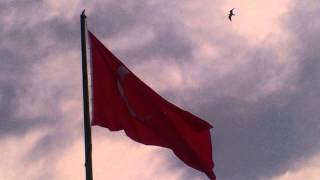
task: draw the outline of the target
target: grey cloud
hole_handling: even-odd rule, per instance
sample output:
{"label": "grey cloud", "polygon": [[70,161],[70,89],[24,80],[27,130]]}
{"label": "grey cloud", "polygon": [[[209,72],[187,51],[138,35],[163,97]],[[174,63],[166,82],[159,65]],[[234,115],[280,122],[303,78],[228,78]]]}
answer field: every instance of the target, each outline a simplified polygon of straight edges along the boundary
{"label": "grey cloud", "polygon": [[88,11],[87,15],[88,17],[88,21],[89,29],[95,32],[99,33],[100,36],[105,37],[110,37],[115,35],[121,33],[125,32],[129,30],[133,27],[138,26],[144,24],[148,24],[153,25],[159,21],[155,19],[163,14],[154,9],[144,0],[140,0],[133,3],[127,0],[121,0],[119,1],[103,2],[103,1],[95,3],[92,9],[92,11]]}
{"label": "grey cloud", "polygon": [[[62,54],[67,51],[80,51],[80,45],[79,16],[75,15],[70,21],[60,16],[53,17],[45,21],[34,22],[26,16],[29,13],[37,14],[37,17],[46,16],[43,3],[23,2],[17,4],[13,3],[5,4],[1,8],[16,12],[14,23],[6,27],[4,26],[0,27],[4,31],[0,36],[2,40],[0,45],[1,65],[1,94],[0,111],[2,117],[0,123],[0,138],[11,135],[22,136],[26,133],[37,129],[46,128],[53,129],[50,133],[38,141],[29,153],[30,155],[24,162],[37,161],[45,156],[48,161],[55,161],[56,157],[60,152],[64,151],[66,146],[72,142],[74,138],[79,137],[82,131],[81,126],[70,132],[71,126],[65,126],[66,117],[59,106],[63,98],[75,96],[68,92],[74,87],[72,83],[67,83],[81,78],[66,77],[60,86],[53,86],[45,82],[36,82],[32,81],[33,76],[49,76],[48,81],[53,80],[54,74],[48,75],[44,71],[39,74],[33,74],[33,68],[42,65],[48,58],[46,57]],[[116,3],[112,7],[109,3],[107,8],[94,11],[98,14],[89,14],[89,26],[91,22],[93,31],[97,30],[104,36],[112,36],[119,32],[124,31],[142,22],[140,18],[147,18],[142,16],[143,12],[138,13],[141,17],[134,16],[143,5],[135,6],[129,14],[126,10],[121,10]],[[36,105],[33,103],[39,103],[51,109],[35,117],[21,117],[16,115],[18,109]],[[45,171],[39,175],[47,179],[51,178],[53,173]],[[39,91],[46,91],[47,95],[43,98],[39,96]],[[28,96],[28,102],[22,102],[19,100],[25,96]],[[170,51],[164,44],[159,44],[164,51]],[[180,50],[175,50],[170,54],[181,53]],[[71,65],[70,60],[66,59],[66,66]],[[175,38],[179,34],[172,34],[170,38]],[[73,90],[74,94],[80,94],[80,91]],[[80,119],[76,125],[81,125],[81,121]],[[162,34],[157,37],[167,37]],[[70,121],[76,121],[73,119],[66,119]],[[80,74],[74,74],[74,76],[80,76]],[[29,22],[33,22],[31,27]]]}
{"label": "grey cloud", "polygon": [[66,49],[78,50],[80,45],[80,32],[79,17],[75,17],[70,21],[66,19],[62,19],[61,17],[57,17],[53,19],[50,19],[52,20],[37,25],[36,29],[37,28],[41,29],[42,27],[46,27],[43,31],[43,35],[44,34],[50,39],[55,41],[56,42],[56,46],[59,46],[59,51],[61,47],[68,48]]}
{"label": "grey cloud", "polygon": [[[2,4],[5,6],[0,6],[2,14],[9,14],[12,10],[15,14],[12,18],[13,25],[4,24],[0,26],[1,33],[0,34],[0,64],[0,112],[1,116],[0,125],[0,139],[10,136],[23,136],[28,133],[42,129],[49,129],[48,134],[37,142],[36,144],[21,163],[37,162],[44,159],[48,162],[54,163],[58,159],[58,155],[82,133],[81,119],[68,118],[68,112],[63,112],[60,106],[60,102],[73,98],[78,95],[81,98],[80,90],[74,89],[75,81],[80,80],[81,74],[72,74],[79,63],[72,62],[72,59],[64,59],[64,65],[56,68],[65,67],[64,71],[70,72],[71,76],[66,78],[58,85],[50,84],[50,80],[54,82],[56,77],[54,73],[60,73],[58,68],[53,74],[48,74],[45,69],[41,72],[35,72],[35,68],[42,68],[45,63],[49,60],[48,56],[57,57],[67,51],[79,51],[80,47],[79,15],[70,21],[60,17],[54,17],[46,21],[34,21],[30,16],[37,14],[39,18],[45,18],[49,12],[42,11],[44,7],[40,1],[34,2],[28,1],[15,1],[15,3]],[[46,111],[30,116],[26,113],[19,115],[21,110],[33,111],[32,107],[38,106],[44,106],[48,108]],[[53,179],[54,173],[46,168],[41,172],[39,172],[39,179]],[[48,76],[46,81],[34,82],[39,76]],[[73,129],[73,123],[63,123],[67,120],[75,123],[78,127]],[[53,64],[59,63],[57,59],[51,58]],[[1,24],[5,22],[0,18]],[[34,114],[37,112],[29,112]]]}
{"label": "grey cloud", "polygon": [[[89,28],[100,37],[110,37],[118,34],[123,35],[134,27],[142,27],[151,29],[155,35],[151,42],[146,43],[145,45],[131,48],[120,53],[122,57],[126,58],[130,57],[129,63],[137,63],[148,60],[153,57],[159,57],[168,60],[175,59],[182,63],[191,57],[192,49],[192,41],[188,39],[187,35],[184,35],[180,30],[184,26],[174,21],[174,19],[162,18],[167,16],[162,12],[145,1],[141,1],[137,3],[130,3],[130,1],[124,0],[121,3],[117,2],[105,3],[96,5],[93,12],[89,12],[88,19]],[[131,4],[129,5],[122,5],[124,4]],[[112,47],[112,43],[109,48]]]}
{"label": "grey cloud", "polygon": [[91,31],[98,32],[100,36],[105,37],[110,37],[116,34],[121,32],[126,31],[137,23],[137,18],[134,12],[128,12],[128,8],[127,10],[122,8],[120,4],[126,3],[126,1],[122,1],[122,3],[116,2],[104,3],[95,5],[92,12],[88,12],[88,22],[89,28]]}
{"label": "grey cloud", "polygon": [[178,31],[176,25],[164,25],[159,31],[157,26],[154,28],[155,36],[152,41],[138,48],[133,48],[129,50],[125,53],[127,57],[134,57],[135,62],[143,61],[147,61],[153,58],[159,58],[168,61],[168,63],[171,61],[176,61],[183,64],[188,62],[191,60],[193,47],[192,46],[192,41],[185,37],[180,33]]}
{"label": "grey cloud", "polygon": [[[256,92],[260,86],[268,82],[271,78],[280,76],[286,68],[291,68],[291,66],[281,66],[277,63],[280,59],[279,52],[284,50],[276,45],[262,44],[257,47],[251,47],[242,42],[242,37],[230,37],[233,41],[224,40],[213,38],[212,42],[217,43],[225,52],[218,58],[223,58],[227,61],[232,61],[238,58],[244,59],[246,63],[239,65],[234,73],[220,80],[209,83],[198,89],[186,92],[178,97],[188,97],[183,102],[183,106],[198,115],[212,122],[214,126],[213,132],[214,138],[214,153],[216,165],[215,170],[219,179],[236,180],[257,180],[262,177],[270,178],[285,172],[293,167],[291,165],[303,158],[308,158],[319,152],[320,145],[317,140],[320,135],[319,116],[318,108],[320,104],[319,98],[320,56],[318,50],[320,37],[317,33],[320,29],[316,13],[319,8],[309,9],[305,2],[297,2],[296,5],[288,15],[283,25],[290,37],[289,44],[289,64],[298,62],[299,66],[294,75],[289,75],[280,89],[253,102],[245,101],[244,97]],[[176,95],[173,91],[161,93],[168,98]],[[185,178],[197,176],[193,171],[185,173]],[[176,166],[182,166],[177,162],[171,162]],[[292,86],[298,88],[294,91],[290,90]],[[201,104],[196,107],[190,104]],[[231,54],[226,50],[232,49]],[[209,68],[204,71],[211,72]],[[241,54],[237,58],[235,54]]]}
{"label": "grey cloud", "polygon": [[[210,41],[223,49],[221,58],[225,58],[229,61],[237,58],[235,54],[242,54],[241,58],[251,59],[248,64],[239,65],[238,71],[214,84],[210,83],[200,89],[186,92],[182,95],[194,98],[183,101],[183,106],[198,115],[212,122],[214,126],[214,153],[216,165],[215,169],[219,179],[234,180],[258,179],[263,176],[271,177],[286,171],[289,163],[301,157],[310,156],[320,148],[316,138],[320,135],[318,108],[320,104],[316,97],[319,97],[319,68],[320,70],[318,47],[320,36],[315,32],[319,32],[318,20],[316,15],[317,9],[309,10],[304,6],[297,5],[290,13],[285,25],[291,34],[293,47],[291,56],[299,59],[300,67],[298,74],[286,82],[288,86],[293,84],[297,86],[299,91],[287,94],[285,85],[278,93],[271,94],[254,102],[245,101],[241,98],[230,97],[226,95],[235,94],[240,97],[254,93],[262,82],[268,81],[271,71],[271,76],[276,76],[283,70],[275,63],[278,58],[277,47],[263,45],[253,48],[244,42],[243,38],[232,35],[232,32],[224,31],[228,36],[220,37],[220,29]],[[64,87],[54,87],[53,96],[47,103],[51,103],[52,113],[44,114],[35,119],[17,119],[14,115],[16,106],[15,102],[20,92],[30,85],[27,78],[30,71],[29,67],[43,61],[47,55],[57,53],[63,49],[76,51],[80,48],[79,33],[79,16],[75,15],[70,21],[59,16],[31,27],[26,26],[26,22],[17,19],[15,25],[7,32],[1,34],[1,47],[0,51],[1,61],[0,71],[1,93],[0,112],[2,117],[0,123],[0,138],[10,134],[21,135],[33,128],[40,128],[48,126],[55,127],[55,131],[41,139],[32,150],[30,160],[35,160],[49,151],[56,151],[58,146],[63,150],[80,132],[74,134],[68,137],[68,127],[61,128],[65,116],[58,107],[59,98],[69,96],[69,92],[64,92]],[[174,25],[167,15],[142,1],[130,5],[124,6],[128,1],[101,3],[96,4],[93,11],[88,13],[88,22],[90,29],[100,37],[109,37],[122,34],[136,26],[150,27],[154,28],[155,38],[144,46],[122,51],[124,57],[136,60],[128,62],[134,64],[156,56],[166,59],[177,59],[177,63],[189,63],[192,58],[191,52],[195,46],[182,31],[184,27],[178,23]],[[12,7],[23,14],[35,7],[43,8],[41,4],[37,5],[23,1],[26,4],[8,4],[0,6],[1,10]],[[191,179],[195,177],[206,177],[194,171],[187,171],[181,179]],[[164,167],[173,170],[182,166],[181,162],[172,160]],[[173,91],[160,93],[169,99],[178,95]],[[54,43],[49,46],[43,45],[40,40],[47,40]],[[75,77],[66,77],[65,81],[73,81]],[[47,178],[51,175],[47,171],[43,176]],[[209,67],[203,71],[211,71]],[[201,104],[196,106],[191,104]]]}
{"label": "grey cloud", "polygon": [[[233,180],[258,179],[261,177],[272,177],[283,173],[292,168],[291,164],[303,158],[308,158],[319,152],[320,145],[317,140],[320,135],[319,119],[320,115],[318,109],[320,102],[317,98],[319,95],[319,81],[320,53],[316,50],[320,41],[320,37],[317,33],[320,29],[316,13],[319,8],[311,9],[304,3],[298,1],[294,9],[289,13],[289,17],[284,25],[292,39],[290,39],[291,57],[299,60],[299,68],[294,77],[290,77],[280,92],[271,94],[257,102],[250,103],[237,98],[226,97],[217,95],[214,91],[219,91],[220,85],[219,83],[216,88],[210,87],[204,92],[192,93],[195,97],[191,101],[197,101],[194,99],[209,98],[213,98],[197,107],[192,108],[197,114],[201,114],[205,119],[212,120],[215,127],[213,131],[214,137],[214,145],[217,177],[221,179]],[[250,66],[249,71],[256,69],[256,72],[247,72],[243,71],[245,78],[243,79],[237,76],[234,82],[245,81],[251,79],[248,83],[244,83],[234,93],[240,94],[243,92],[255,92],[247,90],[254,89],[255,84],[268,79],[269,77],[259,73],[266,73],[266,71],[274,71],[275,75],[280,72],[281,74],[281,68],[275,71],[274,68],[279,68],[273,64],[265,63],[260,65],[256,63],[275,58],[274,53],[278,49],[271,47],[270,52],[264,53],[255,48],[252,51],[258,52],[252,55],[247,55],[241,58],[250,58],[255,61],[245,66]],[[222,87],[227,89],[229,83],[232,89],[232,79],[224,79],[226,85]],[[287,87],[291,85],[297,86],[298,90],[293,93]]]}
{"label": "grey cloud", "polygon": [[0,105],[1,109],[0,110],[1,118],[0,125],[1,129],[0,134],[2,136],[7,134],[8,133],[12,133],[12,131],[17,132],[21,131],[21,129],[16,127],[16,124],[19,124],[19,121],[16,121],[13,116],[14,112],[14,107],[12,102],[15,95],[15,93],[10,87],[3,85],[1,85],[1,92],[0,90],[1,96],[1,100]]}

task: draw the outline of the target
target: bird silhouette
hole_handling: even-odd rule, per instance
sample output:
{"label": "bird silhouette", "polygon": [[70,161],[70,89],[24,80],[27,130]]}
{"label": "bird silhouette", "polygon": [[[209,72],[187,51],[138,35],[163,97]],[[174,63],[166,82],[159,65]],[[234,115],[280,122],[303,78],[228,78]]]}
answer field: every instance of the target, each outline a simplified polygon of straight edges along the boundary
{"label": "bird silhouette", "polygon": [[234,8],[229,11],[229,15],[228,16],[230,21],[232,21],[232,16],[236,15],[233,13]]}

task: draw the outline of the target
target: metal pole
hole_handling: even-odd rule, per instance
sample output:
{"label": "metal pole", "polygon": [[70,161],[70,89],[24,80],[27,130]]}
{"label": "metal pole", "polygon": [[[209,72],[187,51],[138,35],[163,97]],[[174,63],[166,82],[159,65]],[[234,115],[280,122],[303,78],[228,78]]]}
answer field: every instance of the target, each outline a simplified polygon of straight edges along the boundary
{"label": "metal pole", "polygon": [[81,21],[81,38],[82,58],[82,66],[83,86],[83,100],[84,120],[84,130],[85,150],[85,162],[86,176],[86,180],[93,180],[92,165],[92,153],[91,132],[90,118],[89,105],[88,84],[87,67],[87,63],[86,42],[86,32],[87,34],[86,25],[86,20],[85,11],[83,11],[80,17]]}

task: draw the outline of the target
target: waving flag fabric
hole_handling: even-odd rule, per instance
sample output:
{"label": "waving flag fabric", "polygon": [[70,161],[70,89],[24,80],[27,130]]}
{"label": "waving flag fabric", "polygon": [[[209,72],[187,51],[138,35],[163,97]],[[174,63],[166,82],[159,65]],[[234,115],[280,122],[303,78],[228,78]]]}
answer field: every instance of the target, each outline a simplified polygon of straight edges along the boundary
{"label": "waving flag fabric", "polygon": [[211,179],[216,179],[213,172],[212,149],[210,134],[211,125],[205,121],[165,100],[136,76],[116,57],[89,31],[89,36],[91,45],[92,57],[93,105],[93,116],[92,125],[98,125],[107,128],[112,131],[124,130],[127,136],[140,143],[147,145],[154,145],[168,148],[172,150],[176,156],[182,160],[187,165],[205,173]]}

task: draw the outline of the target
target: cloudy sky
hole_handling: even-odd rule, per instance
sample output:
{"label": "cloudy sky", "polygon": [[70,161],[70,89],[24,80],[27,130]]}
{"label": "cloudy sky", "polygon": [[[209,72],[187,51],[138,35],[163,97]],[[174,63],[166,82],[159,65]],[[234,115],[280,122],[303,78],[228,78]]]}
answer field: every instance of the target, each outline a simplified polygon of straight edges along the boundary
{"label": "cloudy sky", "polygon": [[[84,179],[84,166],[82,114],[82,96],[80,48],[80,13],[86,7],[89,29],[137,75],[165,98],[202,118],[211,122],[215,126],[212,130],[215,168],[218,179],[225,180],[316,180],[320,178],[320,115],[319,111],[320,103],[320,21],[319,17],[320,5],[317,0],[271,0],[267,1],[259,0],[134,0],[0,0],[0,143],[0,179],[13,180],[23,179],[30,180],[57,180]],[[151,146],[146,146],[133,142],[121,132],[111,132],[99,127],[93,127],[93,159],[94,179],[99,180],[111,179],[128,180],[198,180],[207,179],[204,174],[186,166],[174,156],[170,150]],[[227,12],[234,7],[236,15],[232,23],[227,20]]]}

